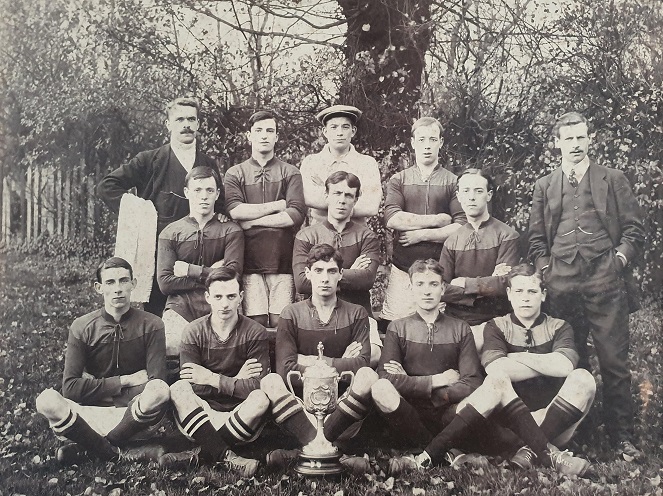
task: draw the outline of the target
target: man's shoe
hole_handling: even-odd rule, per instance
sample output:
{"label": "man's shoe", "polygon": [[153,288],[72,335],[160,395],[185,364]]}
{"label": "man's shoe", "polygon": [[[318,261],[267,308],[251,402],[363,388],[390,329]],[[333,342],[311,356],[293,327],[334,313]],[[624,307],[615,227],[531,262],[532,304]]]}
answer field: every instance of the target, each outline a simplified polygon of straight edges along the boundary
{"label": "man's shoe", "polygon": [[634,446],[629,440],[624,440],[618,443],[616,451],[619,457],[623,459],[628,462],[636,461],[644,457],[644,453]]}
{"label": "man's shoe", "polygon": [[71,465],[78,464],[88,459],[86,456],[85,450],[76,443],[69,443],[61,446],[57,449],[56,454],[56,460],[60,463],[64,465]]}
{"label": "man's shoe", "polygon": [[591,465],[590,462],[582,458],[573,456],[573,454],[567,450],[563,451],[557,450],[551,450],[549,454],[552,467],[561,474],[566,475],[575,475],[581,477],[587,472]]}
{"label": "man's shoe", "polygon": [[241,457],[231,450],[227,450],[226,454],[223,461],[225,462],[227,466],[239,474],[243,478],[250,478],[254,476],[259,466],[258,460]]}
{"label": "man's shoe", "polygon": [[295,462],[299,454],[299,450],[293,449],[294,450],[277,449],[269,452],[265,457],[265,468],[268,472],[287,471]]}
{"label": "man's shoe", "polygon": [[368,459],[364,457],[344,455],[339,460],[342,466],[350,472],[355,475],[361,475],[371,473],[373,472],[370,463]]}
{"label": "man's shoe", "polygon": [[146,445],[125,449],[121,449],[118,456],[118,461],[131,462],[159,462],[160,458],[164,455],[164,448],[160,445]]}
{"label": "man's shoe", "polygon": [[158,460],[160,467],[165,468],[173,469],[186,468],[198,465],[199,461],[200,447],[196,447],[192,449],[180,452],[172,452],[161,455]]}
{"label": "man's shoe", "polygon": [[517,451],[510,461],[511,465],[523,470],[528,470],[534,467],[534,460],[537,458],[535,453],[527,446],[523,446]]}

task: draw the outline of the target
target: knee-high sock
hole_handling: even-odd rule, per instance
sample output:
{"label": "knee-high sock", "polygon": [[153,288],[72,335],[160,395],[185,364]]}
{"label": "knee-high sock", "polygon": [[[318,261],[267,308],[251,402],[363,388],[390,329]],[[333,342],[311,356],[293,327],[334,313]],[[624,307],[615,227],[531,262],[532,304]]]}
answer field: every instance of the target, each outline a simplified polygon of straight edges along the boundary
{"label": "knee-high sock", "polygon": [[220,432],[215,430],[210,421],[208,414],[199,406],[184,419],[178,421],[185,432],[201,446],[202,457],[212,462],[221,461],[229,447],[229,446]]}
{"label": "knee-high sock", "polygon": [[338,403],[336,408],[325,421],[324,430],[325,437],[332,442],[338,439],[340,435],[353,424],[365,418],[370,410],[370,397],[366,396],[362,397],[351,391],[345,398]]}
{"label": "knee-high sock", "polygon": [[124,415],[119,424],[108,433],[106,437],[113,444],[117,446],[123,446],[135,435],[139,432],[158,422],[162,417],[165,411],[164,409],[160,409],[150,414],[146,414],[140,409],[138,397],[136,397],[128,405]]}
{"label": "knee-high sock", "polygon": [[425,426],[421,420],[415,408],[403,398],[401,397],[397,409],[392,412],[385,413],[381,413],[389,425],[392,435],[406,444],[410,444],[417,447],[425,445],[430,442],[433,437],[431,433]]}
{"label": "knee-high sock", "polygon": [[79,445],[88,451],[89,454],[103,460],[111,460],[116,458],[119,450],[115,447],[104,437],[91,428],[84,419],[74,412],[70,411],[66,419],[52,426],[53,431],[58,435],[63,436]]}
{"label": "knee-high sock", "polygon": [[285,430],[294,435],[301,444],[305,445],[316,437],[316,427],[312,424],[304,411],[302,406],[293,395],[285,395],[273,402],[272,413],[276,423],[283,426]]}
{"label": "knee-high sock", "polygon": [[482,428],[486,420],[472,405],[468,404],[456,414],[450,423],[436,436],[432,440],[425,449],[434,465],[440,464],[443,460],[444,454],[456,444],[461,439],[466,436],[469,431],[475,427]]}
{"label": "knee-high sock", "polygon": [[237,444],[238,440],[240,442],[247,443],[253,440],[259,428],[260,424],[255,428],[252,428],[246,420],[242,418],[239,411],[235,411],[224,423],[218,432],[230,446]]}
{"label": "knee-high sock", "polygon": [[556,397],[548,409],[545,417],[540,427],[548,439],[552,441],[580,420],[583,416],[583,412],[566,400],[560,397]]}
{"label": "knee-high sock", "polygon": [[543,464],[547,465],[550,463],[547,455],[549,451],[547,445],[549,441],[532,416],[528,408],[520,398],[515,398],[499,412],[499,419],[502,424],[510,429],[521,438],[523,442],[531,448]]}

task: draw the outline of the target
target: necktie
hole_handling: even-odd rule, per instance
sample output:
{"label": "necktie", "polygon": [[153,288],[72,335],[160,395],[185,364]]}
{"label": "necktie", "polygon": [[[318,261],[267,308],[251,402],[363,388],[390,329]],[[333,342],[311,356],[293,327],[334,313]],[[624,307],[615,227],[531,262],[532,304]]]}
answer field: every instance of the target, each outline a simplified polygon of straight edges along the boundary
{"label": "necktie", "polygon": [[568,180],[572,187],[574,187],[574,188],[578,186],[578,181],[576,175],[575,169],[571,169],[570,173],[568,175]]}

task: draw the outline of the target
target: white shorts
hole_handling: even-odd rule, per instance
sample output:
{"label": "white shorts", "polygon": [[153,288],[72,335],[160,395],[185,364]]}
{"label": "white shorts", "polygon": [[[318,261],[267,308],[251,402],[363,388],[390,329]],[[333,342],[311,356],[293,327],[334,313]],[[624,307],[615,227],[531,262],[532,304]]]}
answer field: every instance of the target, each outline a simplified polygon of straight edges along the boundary
{"label": "white shorts", "polygon": [[369,340],[372,345],[374,344],[382,348],[383,344],[378,331],[377,321],[369,316],[369,328],[370,336]]}
{"label": "white shorts", "polygon": [[247,274],[243,276],[244,298],[243,302],[244,310],[244,314],[249,317],[259,315],[275,314],[279,315],[285,306],[293,303],[295,294],[294,277],[290,274]]}
{"label": "white shorts", "polygon": [[179,357],[182,335],[184,328],[189,322],[175,311],[170,308],[163,313],[162,319],[165,327],[166,349],[166,356],[175,356]]}
{"label": "white shorts", "polygon": [[[196,395],[196,400],[198,404],[208,416],[213,428],[217,431],[222,427],[235,412],[239,410],[242,404],[237,405],[232,411],[217,411],[210,406],[208,402]],[[267,423],[263,420],[253,436],[248,441],[244,442],[237,439],[238,444],[243,444],[254,441],[259,437]],[[175,423],[179,431],[189,440],[194,441],[192,437],[188,435],[183,426],[181,425],[177,415],[175,413]]]}
{"label": "white shorts", "polygon": [[381,315],[381,319],[392,321],[413,314],[416,310],[416,304],[411,289],[410,281],[408,273],[399,269],[392,264],[384,299]]}

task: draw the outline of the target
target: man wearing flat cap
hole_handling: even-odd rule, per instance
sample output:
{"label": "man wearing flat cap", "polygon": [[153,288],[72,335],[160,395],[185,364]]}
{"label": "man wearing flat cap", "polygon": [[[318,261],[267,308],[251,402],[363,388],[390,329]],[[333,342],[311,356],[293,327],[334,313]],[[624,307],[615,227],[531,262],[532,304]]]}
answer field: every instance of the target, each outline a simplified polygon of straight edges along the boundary
{"label": "man wearing flat cap", "polygon": [[305,204],[310,210],[309,216],[311,224],[327,220],[327,203],[325,199],[325,181],[333,172],[342,171],[356,175],[362,184],[362,194],[354,207],[353,220],[365,224],[367,217],[377,215],[382,196],[381,180],[378,164],[372,157],[357,152],[350,141],[357,132],[356,124],[362,113],[357,107],[344,105],[334,105],[322,111],[315,116],[323,126],[323,133],[328,143],[320,152],[304,158],[300,168],[304,189]]}

